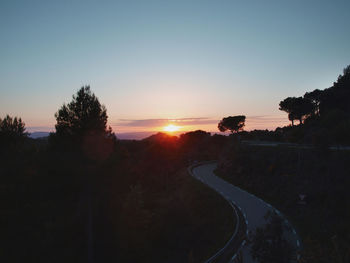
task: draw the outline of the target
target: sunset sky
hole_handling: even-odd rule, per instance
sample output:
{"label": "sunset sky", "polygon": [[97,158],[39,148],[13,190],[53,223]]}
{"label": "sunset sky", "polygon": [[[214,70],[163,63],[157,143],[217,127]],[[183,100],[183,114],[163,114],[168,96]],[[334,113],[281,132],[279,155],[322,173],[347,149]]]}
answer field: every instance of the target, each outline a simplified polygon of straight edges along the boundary
{"label": "sunset sky", "polygon": [[233,1],[179,1],[18,1],[0,1],[0,118],[6,114],[22,117],[29,131],[53,131],[55,122],[54,114],[64,102],[69,102],[73,94],[83,85],[90,85],[92,90],[107,109],[110,124],[116,133],[160,130],[169,123],[180,126],[182,131],[198,129],[217,132],[217,123],[223,117],[243,114],[247,116],[246,129],[272,129],[288,123],[287,114],[278,110],[278,102],[289,96],[302,96],[306,91],[328,88],[350,62],[350,38],[349,19],[350,1]]}

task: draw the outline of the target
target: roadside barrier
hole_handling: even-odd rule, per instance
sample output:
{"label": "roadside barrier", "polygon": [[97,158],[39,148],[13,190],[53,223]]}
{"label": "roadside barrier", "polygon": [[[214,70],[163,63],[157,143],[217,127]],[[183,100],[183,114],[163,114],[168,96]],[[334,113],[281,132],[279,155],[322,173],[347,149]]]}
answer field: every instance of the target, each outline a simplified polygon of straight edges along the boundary
{"label": "roadside barrier", "polygon": [[[234,212],[236,219],[236,224],[235,229],[232,235],[228,241],[226,242],[225,246],[218,251],[212,256],[207,260],[206,259],[205,263],[210,263],[217,259],[217,258],[223,254],[230,244],[236,237],[240,226],[240,221],[237,210],[236,205],[234,204],[229,200],[227,200],[223,195],[223,197],[231,206]],[[207,162],[202,162],[194,164],[188,167],[188,171],[190,175],[197,179],[198,179],[193,172],[193,169],[198,166],[205,164],[213,163],[217,161],[205,161]],[[243,240],[241,244],[235,254],[234,254],[229,262],[230,262],[236,258],[238,253],[243,247],[246,241],[247,240]],[[242,210],[241,213],[243,214]],[[217,193],[221,194],[218,192],[217,192]]]}

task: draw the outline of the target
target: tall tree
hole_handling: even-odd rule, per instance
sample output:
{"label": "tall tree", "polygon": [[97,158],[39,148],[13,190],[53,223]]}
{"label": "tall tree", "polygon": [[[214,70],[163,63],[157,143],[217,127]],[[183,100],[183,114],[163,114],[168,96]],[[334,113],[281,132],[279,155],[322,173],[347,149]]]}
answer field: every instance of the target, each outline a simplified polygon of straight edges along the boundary
{"label": "tall tree", "polygon": [[302,124],[303,120],[304,119],[308,116],[312,114],[313,110],[313,106],[310,100],[306,99],[302,97],[289,97],[279,103],[279,109],[288,113],[288,117],[292,122],[292,127],[294,124],[294,120],[299,120],[300,124]]}
{"label": "tall tree", "polygon": [[83,86],[73,97],[72,101],[66,105],[65,103],[56,113],[55,116],[57,123],[55,126],[57,135],[68,136],[80,136],[88,132],[92,131],[96,133],[104,134],[108,134],[107,125],[107,121],[108,117],[107,115],[105,106],[100,104],[98,99],[91,91],[89,86]]}
{"label": "tall tree", "polygon": [[295,98],[296,97],[288,97],[279,103],[279,110],[285,111],[288,115],[289,120],[292,121],[292,126],[294,126],[294,121],[296,118],[295,114],[293,112],[294,107],[293,106]]}
{"label": "tall tree", "polygon": [[25,123],[21,120],[23,119],[15,117],[13,118],[8,115],[5,115],[7,116],[3,119],[0,118],[0,145],[4,146],[8,146],[14,144],[15,144],[20,141],[25,137],[28,135],[25,131]]}
{"label": "tall tree", "polygon": [[333,86],[324,90],[321,98],[320,109],[320,114],[323,115],[335,110],[339,110],[345,112],[350,117],[350,105],[349,101],[350,97],[350,65],[343,70],[343,75],[339,75],[337,81],[333,83]]}
{"label": "tall tree", "polygon": [[66,105],[65,103],[56,113],[55,116],[57,122],[55,126],[56,130],[56,133],[52,135],[53,141],[68,147],[72,147],[83,151],[89,155],[94,154],[103,154],[103,151],[111,150],[106,149],[108,140],[115,139],[111,127],[107,128],[107,120],[108,118],[106,109],[104,105],[101,105],[98,99],[91,91],[89,86],[83,86],[73,97],[72,101]]}
{"label": "tall tree", "polygon": [[320,114],[320,105],[322,97],[323,91],[319,90],[320,89],[315,89],[315,90],[311,92],[307,92],[304,94],[304,98],[310,100],[313,106],[313,111],[312,113],[317,116],[321,115]]}
{"label": "tall tree", "polygon": [[221,120],[218,125],[218,129],[222,132],[224,132],[228,130],[232,133],[238,132],[243,130],[244,125],[245,127],[245,122],[246,116],[242,115],[237,115],[239,116],[232,116],[226,117]]}

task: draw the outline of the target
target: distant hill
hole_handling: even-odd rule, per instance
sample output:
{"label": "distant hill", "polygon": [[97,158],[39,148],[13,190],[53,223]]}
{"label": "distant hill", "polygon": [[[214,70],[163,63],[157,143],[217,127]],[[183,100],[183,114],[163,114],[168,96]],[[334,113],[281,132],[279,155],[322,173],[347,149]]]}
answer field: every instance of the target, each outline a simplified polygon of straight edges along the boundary
{"label": "distant hill", "polygon": [[50,133],[51,132],[32,132],[34,133],[30,133],[29,137],[35,139],[44,137],[48,137]]}
{"label": "distant hill", "polygon": [[121,133],[117,133],[115,134],[117,138],[117,139],[122,140],[141,140],[150,136],[156,132],[139,132]]}
{"label": "distant hill", "polygon": [[[143,132],[139,132],[121,133],[116,133],[117,138],[121,140],[142,140],[152,136],[153,135],[161,134],[165,134],[167,133],[152,131],[145,131]],[[171,134],[177,136],[183,133],[185,133],[185,131],[178,131]]]}
{"label": "distant hill", "polygon": [[[116,133],[117,138],[121,140],[141,140],[155,134],[155,132],[131,132],[129,133]],[[29,134],[29,136],[30,138],[35,139],[39,138],[48,137],[50,133],[51,132],[33,132]]]}
{"label": "distant hill", "polygon": [[[148,131],[144,132],[140,132],[120,133],[116,133],[117,138],[120,140],[141,140],[153,136],[151,135],[156,135],[157,133],[153,131]],[[30,133],[29,137],[35,139],[39,138],[48,137],[50,133],[51,132],[34,132]],[[173,134],[176,135],[178,135],[176,136],[186,132],[177,132]],[[217,133],[220,134],[222,133]]]}
{"label": "distant hill", "polygon": [[176,139],[179,137],[172,135],[170,135],[166,133],[161,132],[157,132],[159,133],[153,134],[150,136],[143,139],[145,141],[158,142],[167,141],[172,139]]}

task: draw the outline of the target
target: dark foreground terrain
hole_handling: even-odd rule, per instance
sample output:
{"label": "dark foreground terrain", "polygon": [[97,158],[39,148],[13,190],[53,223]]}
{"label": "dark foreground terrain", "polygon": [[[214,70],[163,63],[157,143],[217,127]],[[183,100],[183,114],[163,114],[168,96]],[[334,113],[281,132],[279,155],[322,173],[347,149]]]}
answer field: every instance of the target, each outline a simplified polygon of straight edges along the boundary
{"label": "dark foreground terrain", "polygon": [[303,245],[302,262],[348,262],[350,254],[350,192],[350,152],[332,150],[322,147],[315,147],[307,149],[300,147],[288,147],[284,146],[272,147],[240,145],[236,144],[223,156],[216,173],[224,179],[264,199],[284,213],[297,229],[302,238]]}
{"label": "dark foreground terrain", "polygon": [[[186,168],[191,159],[211,159],[222,146],[222,141],[203,132],[187,134],[180,139],[160,134],[142,141],[119,141],[110,156],[103,160],[91,160],[75,153],[58,151],[50,148],[47,140],[39,140],[27,139],[19,146],[2,153],[0,190],[1,198],[0,225],[1,231],[0,257],[2,262],[93,262],[192,262],[200,262],[209,257],[225,244],[233,230],[233,217],[231,207],[218,195],[188,175]],[[204,144],[211,151],[201,151]]]}

